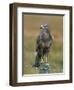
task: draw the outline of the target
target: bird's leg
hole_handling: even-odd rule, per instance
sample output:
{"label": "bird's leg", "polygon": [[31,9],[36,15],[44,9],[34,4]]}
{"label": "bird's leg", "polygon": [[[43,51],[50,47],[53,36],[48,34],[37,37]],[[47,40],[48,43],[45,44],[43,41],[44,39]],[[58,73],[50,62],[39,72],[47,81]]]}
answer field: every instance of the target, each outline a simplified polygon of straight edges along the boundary
{"label": "bird's leg", "polygon": [[45,61],[47,64],[48,60],[48,55],[45,55]]}
{"label": "bird's leg", "polygon": [[43,53],[43,49],[41,49],[41,55],[42,53],[41,59],[41,63],[45,62],[44,61]]}
{"label": "bird's leg", "polygon": [[43,61],[43,56],[41,56],[41,62],[40,63],[44,62]]}
{"label": "bird's leg", "polygon": [[46,57],[46,61],[44,62],[47,62],[47,55]]}
{"label": "bird's leg", "polygon": [[43,57],[43,62],[45,62],[45,54]]}

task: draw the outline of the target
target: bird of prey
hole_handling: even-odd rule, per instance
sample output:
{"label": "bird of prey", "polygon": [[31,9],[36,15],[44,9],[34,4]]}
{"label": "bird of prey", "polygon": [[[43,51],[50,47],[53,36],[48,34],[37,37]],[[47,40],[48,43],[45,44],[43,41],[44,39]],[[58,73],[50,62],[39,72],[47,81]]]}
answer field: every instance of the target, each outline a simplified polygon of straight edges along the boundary
{"label": "bird of prey", "polygon": [[48,30],[48,25],[46,24],[42,25],[41,24],[40,29],[41,31],[37,38],[36,45],[36,55],[35,64],[32,66],[37,67],[39,67],[41,62],[41,60],[45,60],[43,59],[45,55],[46,59],[45,57],[47,63],[47,57],[50,50],[50,48],[52,44],[52,37],[50,33],[50,30]]}

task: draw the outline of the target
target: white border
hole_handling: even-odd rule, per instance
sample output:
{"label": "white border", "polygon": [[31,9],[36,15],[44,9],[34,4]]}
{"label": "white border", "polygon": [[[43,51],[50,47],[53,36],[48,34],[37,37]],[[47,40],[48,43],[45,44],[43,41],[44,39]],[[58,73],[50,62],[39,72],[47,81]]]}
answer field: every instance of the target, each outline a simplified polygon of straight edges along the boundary
{"label": "white border", "polygon": [[[69,10],[60,10],[56,9],[58,10],[52,9],[45,9],[31,8],[23,8],[19,7],[17,10],[17,15],[18,19],[17,23],[18,35],[17,39],[18,43],[17,46],[18,44],[17,48],[18,46],[17,51],[18,49],[17,58],[17,65],[18,63],[17,68],[17,82],[27,82],[40,81],[38,80],[43,81],[48,81],[63,80],[69,80],[69,36],[70,38],[69,33]],[[49,14],[47,13],[52,14],[64,14],[63,23],[63,51],[64,49],[63,54],[64,68],[64,73],[58,74],[54,74],[40,75],[36,75],[26,76],[22,76],[22,12],[29,13],[42,13]]]}

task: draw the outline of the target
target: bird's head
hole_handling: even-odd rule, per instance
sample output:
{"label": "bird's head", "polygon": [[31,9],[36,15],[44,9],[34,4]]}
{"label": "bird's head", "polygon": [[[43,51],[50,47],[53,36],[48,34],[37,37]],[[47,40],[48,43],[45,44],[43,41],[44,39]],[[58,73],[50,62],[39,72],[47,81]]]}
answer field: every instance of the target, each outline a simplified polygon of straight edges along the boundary
{"label": "bird's head", "polygon": [[42,31],[44,29],[44,25],[41,25],[40,28]]}
{"label": "bird's head", "polygon": [[44,24],[44,28],[47,29],[48,29],[48,24]]}
{"label": "bird's head", "polygon": [[43,24],[45,25],[41,25],[40,28],[42,30],[48,29],[48,24]]}

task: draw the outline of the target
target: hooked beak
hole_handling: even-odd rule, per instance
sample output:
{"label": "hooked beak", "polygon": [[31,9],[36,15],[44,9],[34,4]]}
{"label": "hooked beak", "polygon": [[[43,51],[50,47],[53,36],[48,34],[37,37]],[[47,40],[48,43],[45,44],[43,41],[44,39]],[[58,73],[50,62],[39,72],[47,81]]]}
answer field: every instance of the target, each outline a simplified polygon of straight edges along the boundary
{"label": "hooked beak", "polygon": [[39,28],[42,29],[42,27]]}

